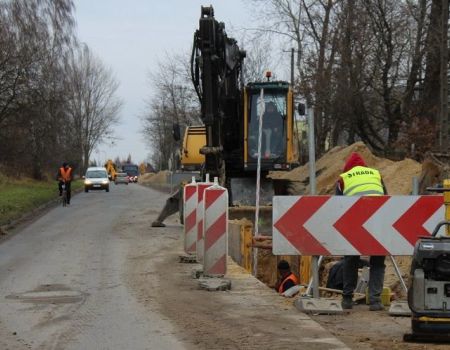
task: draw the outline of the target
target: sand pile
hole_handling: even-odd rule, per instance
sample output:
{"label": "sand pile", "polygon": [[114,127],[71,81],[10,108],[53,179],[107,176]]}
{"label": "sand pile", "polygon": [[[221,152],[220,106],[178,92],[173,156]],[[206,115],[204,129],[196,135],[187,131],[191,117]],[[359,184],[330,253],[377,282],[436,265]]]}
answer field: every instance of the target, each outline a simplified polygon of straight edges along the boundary
{"label": "sand pile", "polygon": [[161,171],[157,173],[147,173],[143,175],[139,178],[139,182],[145,184],[166,184],[167,182],[168,175],[170,174],[170,171],[164,170],[166,171]]}
{"label": "sand pile", "polygon": [[[332,149],[316,161],[316,185],[318,194],[334,194],[335,183],[341,173],[346,160],[352,152],[358,152],[363,158],[369,167],[377,168],[381,173],[389,194],[409,194],[412,189],[412,177],[421,175],[421,164],[409,159],[396,162],[386,159],[377,157],[367,148],[363,142],[358,142],[346,147],[339,146]],[[270,177],[276,179],[286,179],[292,182],[292,193],[299,194],[305,194],[309,193],[309,168],[307,164],[286,173],[271,173]]]}
{"label": "sand pile", "polygon": [[146,174],[142,174],[139,178],[139,182],[142,183],[146,183],[151,182],[151,178],[156,174],[154,173],[144,173]]}

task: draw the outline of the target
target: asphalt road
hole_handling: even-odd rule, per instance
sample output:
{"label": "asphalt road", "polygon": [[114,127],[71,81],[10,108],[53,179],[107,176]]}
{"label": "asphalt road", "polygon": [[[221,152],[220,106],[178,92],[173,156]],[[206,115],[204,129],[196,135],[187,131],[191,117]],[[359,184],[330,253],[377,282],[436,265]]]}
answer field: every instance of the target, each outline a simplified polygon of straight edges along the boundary
{"label": "asphalt road", "polygon": [[82,193],[75,196],[70,207],[58,206],[20,229],[9,238],[0,242],[0,350],[9,349],[111,349],[198,350],[208,349],[235,350],[295,349],[306,348],[311,350],[334,349],[349,349],[346,345],[309,317],[297,311],[290,300],[285,299],[230,261],[227,276],[232,282],[232,290],[225,292],[211,292],[198,289],[198,280],[192,278],[192,272],[201,265],[179,263],[179,254],[183,253],[182,228],[175,215],[166,220],[166,228],[152,228],[150,224],[158,214],[168,195],[136,184],[111,186],[111,191]]}
{"label": "asphalt road", "polygon": [[[184,349],[175,336],[171,323],[156,310],[144,309],[139,303],[128,283],[127,259],[138,257],[140,253],[139,242],[127,234],[127,228],[141,217],[154,217],[164,203],[166,195],[134,184],[117,186],[112,184],[109,194],[103,191],[84,193],[75,196],[70,207],[57,207],[36,220],[9,239],[0,243],[0,349]],[[145,253],[151,256],[150,248],[157,252],[162,241],[156,239]],[[141,221],[142,225],[150,225]]]}

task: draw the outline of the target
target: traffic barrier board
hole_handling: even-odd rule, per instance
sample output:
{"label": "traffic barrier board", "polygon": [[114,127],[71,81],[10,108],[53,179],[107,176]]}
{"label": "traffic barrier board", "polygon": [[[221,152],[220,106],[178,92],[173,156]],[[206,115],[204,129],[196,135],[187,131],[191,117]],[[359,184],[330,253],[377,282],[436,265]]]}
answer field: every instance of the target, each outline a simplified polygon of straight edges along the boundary
{"label": "traffic barrier board", "polygon": [[273,253],[279,255],[412,255],[416,241],[421,236],[429,236],[439,221],[444,220],[444,204],[442,195],[431,195],[428,196],[275,196],[273,202]]}

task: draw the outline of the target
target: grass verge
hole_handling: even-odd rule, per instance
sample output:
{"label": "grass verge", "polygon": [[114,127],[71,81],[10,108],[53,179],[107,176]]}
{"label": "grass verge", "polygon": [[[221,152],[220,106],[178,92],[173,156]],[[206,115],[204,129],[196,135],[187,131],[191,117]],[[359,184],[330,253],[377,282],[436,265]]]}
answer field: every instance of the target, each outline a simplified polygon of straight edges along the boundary
{"label": "grass verge", "polygon": [[[10,223],[10,222],[19,218],[23,215],[57,198],[58,196],[57,181],[38,181],[30,179],[14,179],[6,177],[0,175],[0,226]],[[83,186],[82,180],[76,180],[72,182],[72,192],[77,189]]]}

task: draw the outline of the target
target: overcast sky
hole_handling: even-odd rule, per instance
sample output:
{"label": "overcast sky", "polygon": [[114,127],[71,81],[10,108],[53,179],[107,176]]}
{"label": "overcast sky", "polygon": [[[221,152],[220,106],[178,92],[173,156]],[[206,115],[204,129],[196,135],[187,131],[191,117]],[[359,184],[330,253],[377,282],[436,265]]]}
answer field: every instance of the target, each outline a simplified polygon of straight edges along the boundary
{"label": "overcast sky", "polygon": [[140,133],[141,125],[139,117],[144,111],[144,101],[153,92],[147,79],[148,73],[156,68],[158,60],[163,60],[167,53],[187,52],[191,47],[193,34],[198,25],[201,5],[213,4],[216,19],[225,23],[228,33],[244,28],[248,22],[249,14],[244,0],[209,0],[205,2],[197,0],[132,0],[126,2],[122,0],[75,0],[77,28],[80,41],[86,43],[105,65],[112,69],[120,85],[118,94],[124,103],[121,113],[121,122],[116,128],[116,136],[120,138],[114,145],[105,144],[93,153],[93,158],[102,162],[106,159],[118,156],[125,159],[130,153],[133,161],[137,163],[147,159],[149,151]]}

